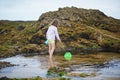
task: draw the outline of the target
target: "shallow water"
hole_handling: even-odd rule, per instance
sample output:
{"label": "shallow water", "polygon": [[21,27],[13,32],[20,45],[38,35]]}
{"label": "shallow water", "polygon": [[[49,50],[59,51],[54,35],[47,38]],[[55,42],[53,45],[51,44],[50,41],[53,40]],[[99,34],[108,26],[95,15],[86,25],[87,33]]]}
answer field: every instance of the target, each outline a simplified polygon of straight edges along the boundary
{"label": "shallow water", "polygon": [[[79,76],[69,76],[67,75],[62,77],[68,77],[73,79],[74,80],[103,80],[110,80],[108,79],[119,80],[120,78],[120,54],[112,53],[99,53],[96,55],[90,54],[86,56],[87,55],[82,55],[76,54],[78,55],[73,55],[72,60],[70,61],[72,64],[71,67],[69,68],[73,69],[68,73],[86,73],[88,74],[93,73],[97,75],[95,76],[89,76],[84,78]],[[34,77],[38,76],[46,78],[47,77],[48,63],[48,55],[42,55],[27,57],[25,57],[21,55],[17,55],[9,58],[0,59],[0,62],[4,61],[9,62],[12,64],[16,64],[18,66],[14,66],[3,68],[0,71],[0,77],[4,77],[5,76],[11,78],[27,78]],[[89,63],[88,61],[93,61],[91,60],[97,61],[97,58],[103,60],[101,59],[108,58],[105,62],[104,60],[104,65],[99,66],[95,65],[88,65]],[[54,60],[56,64],[57,65],[64,64],[64,62],[66,62],[63,57],[63,56],[58,55],[54,55]],[[75,61],[76,63],[77,64],[73,64]],[[78,62],[82,61],[81,62],[81,63]],[[85,63],[86,62],[87,60],[87,63]],[[80,64],[83,63],[85,64]]]}
{"label": "shallow water", "polygon": [[79,76],[75,77],[77,76],[71,76],[73,77],[69,76],[69,78],[72,78],[74,80],[120,80],[120,59],[115,60],[117,59],[115,59],[110,61],[109,62],[109,63],[105,65],[107,66],[105,66],[101,68],[102,67],[96,68],[92,66],[83,66],[77,65],[77,67],[73,69],[74,70],[70,72],[73,73],[81,73],[92,74],[92,73],[96,75],[97,76],[90,76],[83,78]]}
{"label": "shallow water", "polygon": [[[0,70],[0,77],[6,76],[10,78],[24,78],[33,77],[37,76],[46,77],[47,71],[47,64],[48,60],[47,62],[47,56],[35,56],[29,57],[19,56],[15,56],[13,57],[7,58],[0,60],[0,61],[4,61],[9,62],[13,64],[15,64],[18,66],[7,67]],[[41,61],[45,60],[44,61],[44,62]]]}

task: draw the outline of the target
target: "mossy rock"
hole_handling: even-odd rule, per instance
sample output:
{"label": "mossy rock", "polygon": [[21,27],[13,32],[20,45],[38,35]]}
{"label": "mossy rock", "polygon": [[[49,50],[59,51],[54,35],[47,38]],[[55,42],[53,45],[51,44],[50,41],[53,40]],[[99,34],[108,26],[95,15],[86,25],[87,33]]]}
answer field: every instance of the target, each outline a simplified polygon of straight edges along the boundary
{"label": "mossy rock", "polygon": [[22,47],[20,52],[23,53],[32,53],[41,51],[41,47],[39,45],[35,44],[30,44],[26,45],[27,46]]}
{"label": "mossy rock", "polygon": [[62,76],[66,74],[66,70],[64,68],[56,67],[52,67],[54,68],[50,68],[48,71],[48,74],[46,75],[51,76],[49,75],[58,76]]}
{"label": "mossy rock", "polygon": [[69,76],[80,77],[84,78],[89,76],[94,77],[98,74],[95,73],[68,73],[67,75]]}
{"label": "mossy rock", "polygon": [[85,73],[81,73],[79,76],[81,77],[85,77],[89,76],[89,75]]}

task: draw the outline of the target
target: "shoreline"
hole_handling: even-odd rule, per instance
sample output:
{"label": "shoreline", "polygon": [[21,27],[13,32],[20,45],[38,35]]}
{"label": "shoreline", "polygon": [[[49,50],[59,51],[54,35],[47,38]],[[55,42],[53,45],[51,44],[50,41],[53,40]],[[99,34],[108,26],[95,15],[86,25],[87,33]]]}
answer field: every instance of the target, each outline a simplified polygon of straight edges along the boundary
{"label": "shoreline", "polygon": [[[117,77],[112,76],[114,77],[110,78],[112,77],[110,75],[112,74],[108,75],[108,77],[107,76],[104,72],[104,70],[99,76],[99,73],[100,72],[92,73],[94,72],[90,71],[91,74],[85,72],[86,70],[86,66],[89,71],[89,69],[92,70],[91,68],[93,68],[94,70],[94,68],[99,70],[99,68],[101,69],[105,67],[106,67],[106,68],[110,66],[111,68],[115,66],[116,66],[116,64],[120,65],[119,64],[118,62],[120,61],[116,61],[117,59],[120,60],[120,55],[116,53],[111,53],[101,52],[97,54],[79,54],[73,55],[72,60],[71,59],[70,63],[67,63],[62,55],[54,55],[54,58],[56,62],[57,63],[55,64],[61,68],[67,69],[68,72],[66,73],[72,73],[77,70],[78,70],[78,73],[80,70],[80,73],[76,74],[77,73],[71,74],[64,80],[71,80],[67,78],[73,77],[70,79],[72,80],[72,78],[74,78],[79,77],[80,79],[83,78],[86,80],[91,78],[94,79],[92,78],[97,79],[95,78],[100,79],[105,79],[103,78],[104,77],[109,80],[109,78],[113,79],[117,80]],[[34,58],[35,62],[36,62],[36,58],[38,60],[40,60],[40,62],[38,61],[39,64],[42,64],[40,68],[45,67],[44,64],[46,64],[48,56],[49,55],[36,55],[38,56],[34,55],[36,56],[32,56],[24,57],[16,56],[16,59],[18,59],[18,61],[17,62],[20,60],[21,61],[26,59],[26,60],[32,60],[34,62],[32,62],[33,64],[32,65],[27,65],[29,64],[29,63],[21,64],[23,68],[24,67],[29,67],[36,64],[33,60]],[[49,78],[43,77],[40,75],[38,76],[40,76],[39,79],[43,80],[45,79],[50,80],[54,79],[58,80],[61,79],[57,77],[48,79]],[[27,78],[22,78],[20,79],[27,80],[29,79],[30,80],[38,78],[39,77],[35,76],[34,77],[30,79],[29,77]],[[1,79],[5,79],[5,78],[9,80],[11,79],[11,80],[13,79],[14,80],[15,78],[3,77],[1,76],[0,80]],[[16,67],[15,70],[17,68],[19,71],[19,67],[20,65],[16,66],[14,67]],[[12,60],[15,60],[15,57],[12,57],[11,56],[10,62],[12,58],[14,59]],[[15,80],[19,79],[18,80],[21,78],[16,78],[17,79]],[[91,77],[91,76],[95,76],[96,77]],[[81,70],[83,71],[81,74]],[[102,77],[99,77],[101,76],[102,76],[104,76],[103,77]],[[21,63],[17,63],[18,64],[22,63],[20,62]],[[47,67],[46,70],[48,70]],[[27,61],[22,61],[25,62]],[[31,61],[30,62],[30,64],[31,64]],[[46,67],[48,64],[47,62],[47,64]],[[57,72],[56,74],[58,74]],[[62,76],[61,78],[63,78]],[[33,69],[34,71],[34,68]],[[87,77],[84,77],[85,76]]]}

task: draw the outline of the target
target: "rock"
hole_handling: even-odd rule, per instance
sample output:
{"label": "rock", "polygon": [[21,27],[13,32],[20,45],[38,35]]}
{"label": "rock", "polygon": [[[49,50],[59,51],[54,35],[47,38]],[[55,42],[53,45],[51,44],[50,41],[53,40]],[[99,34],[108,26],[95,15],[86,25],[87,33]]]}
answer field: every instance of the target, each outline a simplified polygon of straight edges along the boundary
{"label": "rock", "polygon": [[120,27],[119,29],[120,24],[120,20],[119,20],[109,17],[99,10],[93,9],[87,9],[72,7],[66,7],[64,8],[59,8],[59,10],[57,11],[52,11],[45,13],[44,13],[40,16],[38,21],[41,23],[41,26],[45,26],[47,27],[51,21],[55,18],[59,19],[61,23],[61,25],[70,26],[72,25],[72,22],[80,23],[85,24],[92,26],[98,27],[112,32],[120,32]]}
{"label": "rock", "polygon": [[17,27],[19,28],[18,29],[19,31],[24,30],[25,27],[21,25]]}
{"label": "rock", "polygon": [[0,69],[3,68],[12,66],[16,66],[15,65],[10,63],[11,62],[0,62]]}

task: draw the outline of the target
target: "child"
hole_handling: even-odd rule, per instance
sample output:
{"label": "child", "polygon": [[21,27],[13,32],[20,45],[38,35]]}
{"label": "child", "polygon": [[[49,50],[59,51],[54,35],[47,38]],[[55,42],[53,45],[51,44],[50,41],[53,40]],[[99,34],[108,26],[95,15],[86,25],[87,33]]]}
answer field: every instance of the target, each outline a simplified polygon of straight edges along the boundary
{"label": "child", "polygon": [[48,50],[49,54],[50,68],[56,67],[55,66],[53,62],[53,56],[52,58],[55,48],[55,39],[56,37],[58,41],[59,40],[61,44],[61,40],[59,36],[57,28],[59,25],[59,21],[56,19],[55,18],[49,27],[46,34],[46,37],[48,41],[49,51]]}

